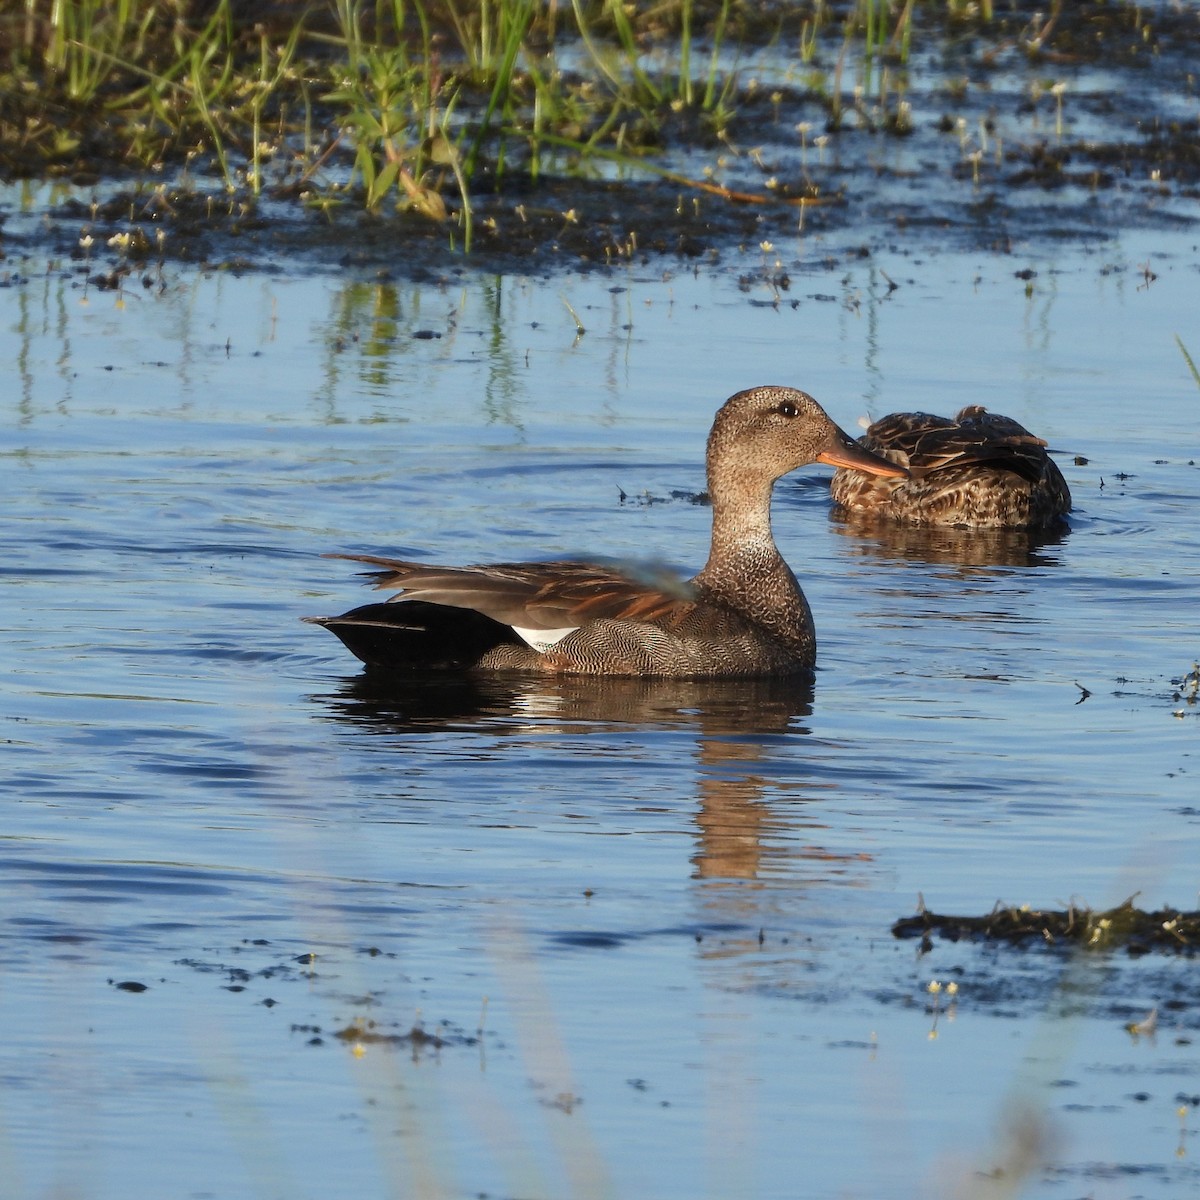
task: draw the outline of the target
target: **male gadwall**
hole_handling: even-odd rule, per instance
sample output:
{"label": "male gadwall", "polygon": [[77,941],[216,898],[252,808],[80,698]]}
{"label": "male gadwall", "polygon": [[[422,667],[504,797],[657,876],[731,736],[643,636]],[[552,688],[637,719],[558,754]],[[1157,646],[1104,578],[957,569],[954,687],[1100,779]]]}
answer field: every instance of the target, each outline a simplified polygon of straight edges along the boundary
{"label": "male gadwall", "polygon": [[835,502],[850,513],[889,519],[915,525],[953,525],[974,528],[1035,528],[1056,524],[1071,507],[1071,495],[1061,472],[1046,452],[1047,443],[1010,418],[989,413],[981,406],[964,407],[953,420],[924,413],[894,413],[871,424],[859,442],[864,448],[908,469],[908,478],[869,478],[857,472],[837,470],[830,489]]}
{"label": "male gadwall", "polygon": [[365,605],[340,616],[308,618],[335,633],[357,657],[374,666],[535,671],[548,674],[585,674],[687,678],[776,676],[806,671],[815,663],[815,634],[808,602],[772,539],[770,511],[774,481],[795,469],[817,461],[902,479],[906,471],[858,447],[805,392],[783,387],[759,387],[734,394],[717,413],[707,445],[707,477],[712,506],[712,541],[707,566],[690,581],[670,580],[586,562],[563,561],[446,568],[367,555],[334,555],[382,568],[370,573],[377,588],[401,590],[387,602]]}

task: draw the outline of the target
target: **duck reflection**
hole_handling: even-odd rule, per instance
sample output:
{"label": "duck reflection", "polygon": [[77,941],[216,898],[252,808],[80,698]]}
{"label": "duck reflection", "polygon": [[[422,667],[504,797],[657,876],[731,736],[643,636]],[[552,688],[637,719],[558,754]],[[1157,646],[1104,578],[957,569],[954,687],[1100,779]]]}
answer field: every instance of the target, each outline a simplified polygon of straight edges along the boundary
{"label": "duck reflection", "polygon": [[[344,682],[334,694],[320,697],[331,719],[386,734],[409,735],[424,732],[482,732],[501,741],[531,735],[564,738],[564,754],[579,755],[582,734],[597,758],[630,753],[630,731],[654,747],[663,734],[688,733],[696,771],[695,847],[691,856],[694,878],[754,881],[768,868],[776,876],[785,859],[801,858],[845,868],[807,834],[797,838],[798,806],[812,791],[807,775],[796,777],[797,756],[785,748],[789,739],[807,736],[815,689],[811,678],[701,681],[606,677],[579,679],[488,674],[448,677],[443,673],[418,676],[370,671]],[[651,749],[655,755],[674,755],[674,738],[665,749]],[[780,794],[786,794],[786,808],[780,808]]]}
{"label": "duck reflection", "polygon": [[337,720],[404,731],[432,724],[459,728],[486,723],[492,730],[523,729],[533,717],[568,730],[580,725],[653,726],[697,725],[714,735],[726,734],[808,732],[797,723],[811,714],[814,686],[809,676],[732,680],[686,680],[611,676],[540,676],[510,673],[393,672],[370,669],[344,681],[335,694],[321,698]]}
{"label": "duck reflection", "polygon": [[830,517],[834,532],[857,542],[857,548],[850,552],[863,557],[892,561],[914,561],[937,565],[952,565],[967,568],[1053,566],[1058,564],[1060,556],[1053,550],[1069,536],[1070,528],[1064,525],[1038,530],[1014,529],[969,529],[950,526],[909,526],[836,510]]}

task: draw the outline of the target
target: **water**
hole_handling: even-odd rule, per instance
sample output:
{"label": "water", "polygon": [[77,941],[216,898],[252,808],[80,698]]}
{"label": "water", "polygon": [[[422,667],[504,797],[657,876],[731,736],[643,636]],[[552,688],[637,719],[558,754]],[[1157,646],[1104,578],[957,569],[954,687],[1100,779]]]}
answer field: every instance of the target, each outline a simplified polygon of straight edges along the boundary
{"label": "water", "polygon": [[[1196,907],[1200,835],[1194,773],[1198,718],[1173,687],[1196,659],[1198,393],[1174,337],[1200,353],[1195,241],[1158,233],[997,257],[891,251],[864,261],[835,240],[779,246],[792,288],[735,284],[764,265],[756,246],[718,272],[645,269],[543,280],[467,276],[442,286],[300,272],[226,274],[167,267],[162,284],[117,296],[31,258],[0,289],[0,344],[9,367],[3,426],[4,805],[0,963],[0,1158],[10,1195],[680,1197],[1179,1196],[1197,1184],[1194,962],[939,944],[924,958],[889,929],[923,900],[938,912],[984,913],[996,902]],[[1049,438],[1077,500],[1068,535],[1039,547],[1008,538],[863,534],[830,518],[825,468],[803,470],[777,488],[776,532],[816,614],[821,664],[814,685],[492,681],[378,689],[332,637],[298,620],[368,599],[337,550],[389,552],[457,563],[584,554],[661,558],[695,571],[708,550],[701,453],[712,411],[733,390],[766,381],[806,387],[848,428],[860,415],[985,403]],[[1046,1164],[1014,1180],[1033,1121]],[[1159,1005],[1158,1035],[1133,1039],[1122,1027]],[[415,1026],[444,1038],[440,1048],[404,1040]]]}

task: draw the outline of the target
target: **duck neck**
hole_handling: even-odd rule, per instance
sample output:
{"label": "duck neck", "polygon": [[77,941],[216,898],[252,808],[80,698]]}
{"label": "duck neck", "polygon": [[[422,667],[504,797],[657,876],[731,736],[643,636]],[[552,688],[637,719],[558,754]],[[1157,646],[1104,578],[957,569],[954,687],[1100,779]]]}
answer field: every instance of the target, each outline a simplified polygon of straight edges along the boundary
{"label": "duck neck", "polygon": [[744,484],[732,493],[716,479],[709,485],[712,508],[712,536],[709,559],[700,576],[715,586],[730,572],[730,568],[744,561],[762,562],[773,559],[783,562],[774,541],[771,524],[771,483],[758,487],[754,494],[747,494]]}
{"label": "duck neck", "polygon": [[772,534],[770,513],[772,485],[768,483],[757,495],[748,496],[743,486],[733,500],[717,486],[710,487],[713,507],[712,543],[708,562],[693,582],[715,600],[761,625],[788,646],[811,645],[813,630],[810,608],[792,572],[778,551]]}

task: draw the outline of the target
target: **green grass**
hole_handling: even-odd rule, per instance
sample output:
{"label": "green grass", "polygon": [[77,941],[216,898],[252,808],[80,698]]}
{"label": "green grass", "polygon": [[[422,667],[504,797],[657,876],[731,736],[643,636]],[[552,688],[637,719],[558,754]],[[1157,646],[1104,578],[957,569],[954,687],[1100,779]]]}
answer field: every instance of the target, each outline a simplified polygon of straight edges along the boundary
{"label": "green grass", "polygon": [[232,0],[27,0],[0,13],[0,169],[11,177],[65,174],[84,179],[132,169],[199,183],[211,178],[227,191],[254,200],[265,190],[322,209],[351,204],[373,213],[396,209],[445,226],[450,237],[470,249],[473,197],[513,176],[535,185],[544,175],[604,160],[643,170],[679,135],[718,151],[757,83],[740,77],[739,48],[768,45],[805,75],[804,93],[825,106],[831,131],[854,113],[860,125],[903,133],[905,70],[916,40],[963,20],[987,23],[991,7],[943,0],[824,0],[756,6],[733,0],[667,0],[651,5],[595,0],[548,5],[538,0],[329,0],[323,5],[297,4],[271,25],[250,24]]}

